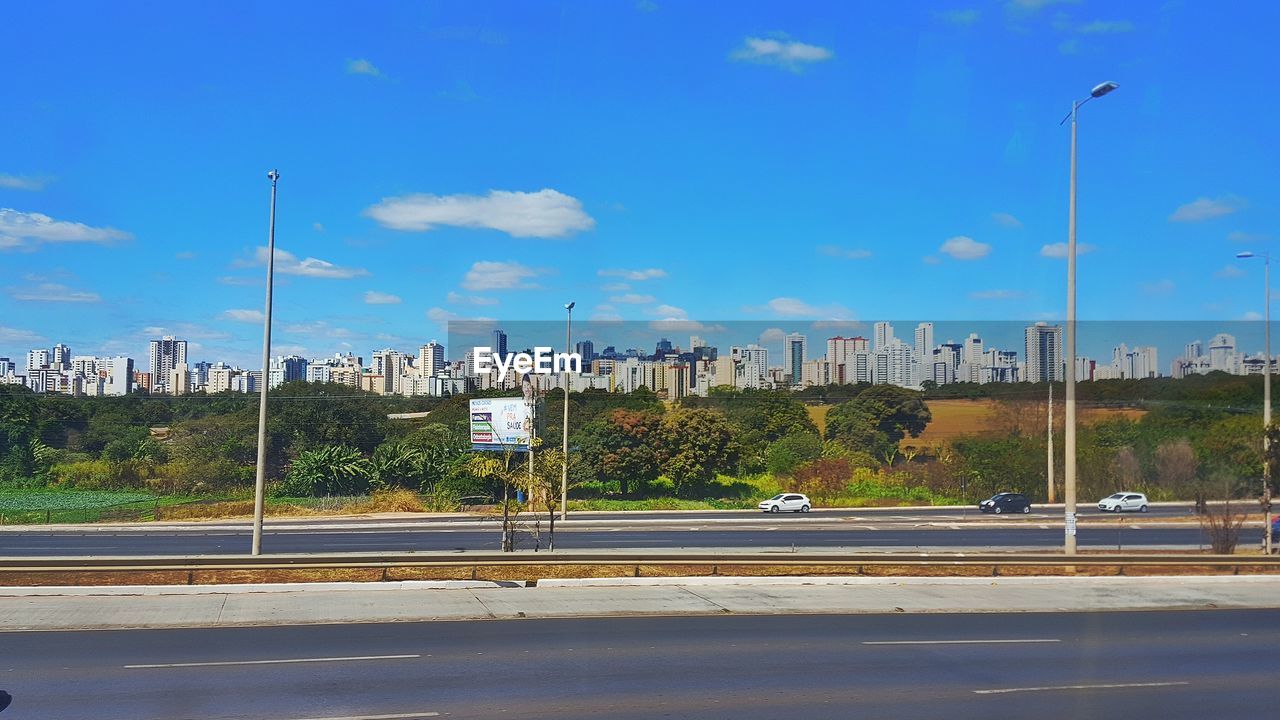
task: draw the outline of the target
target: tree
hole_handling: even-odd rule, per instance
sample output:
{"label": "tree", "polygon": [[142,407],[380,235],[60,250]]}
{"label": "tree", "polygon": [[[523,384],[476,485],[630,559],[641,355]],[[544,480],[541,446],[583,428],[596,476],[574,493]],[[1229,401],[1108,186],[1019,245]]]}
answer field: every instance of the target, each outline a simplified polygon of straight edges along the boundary
{"label": "tree", "polygon": [[690,491],[711,481],[720,473],[732,469],[737,462],[739,447],[733,436],[732,428],[723,415],[710,410],[682,408],[669,413],[663,417],[659,434],[659,456],[666,475],[671,478],[678,495],[687,495]]}
{"label": "tree", "polygon": [[1113,476],[1119,481],[1119,487],[1131,491],[1144,486],[1141,465],[1132,447],[1127,446],[1118,450],[1112,460],[1112,468]]}
{"label": "tree", "polygon": [[657,442],[662,422],[661,416],[653,411],[616,409],[582,427],[578,437],[581,458],[587,472],[607,483],[618,483],[620,493],[625,497],[629,494],[631,480],[646,484],[659,476],[659,460]]}
{"label": "tree", "polygon": [[290,466],[285,481],[278,487],[277,494],[283,496],[314,496],[357,495],[368,491],[372,474],[372,463],[356,449],[344,446],[327,446],[300,453]]}
{"label": "tree", "polygon": [[0,385],[0,481],[22,480],[31,477],[35,468],[35,460],[31,443],[37,439],[36,424],[37,407],[34,394],[24,386]]}
{"label": "tree", "polygon": [[822,457],[823,451],[823,442],[816,432],[796,432],[779,439],[768,447],[766,454],[768,471],[776,475],[791,475],[799,466]]}
{"label": "tree", "polygon": [[296,457],[303,451],[329,446],[346,446],[368,454],[385,440],[389,430],[388,410],[379,396],[334,383],[311,383],[296,381],[283,384],[269,392],[268,423],[269,443],[285,449],[290,457]]}
{"label": "tree", "polygon": [[932,419],[931,413],[918,392],[891,385],[877,385],[866,390],[847,402],[837,406],[828,413],[826,420],[826,435],[827,439],[840,440],[850,447],[883,456],[890,446],[895,445],[906,436],[917,437]]}
{"label": "tree", "polygon": [[1175,441],[1164,443],[1156,449],[1154,465],[1157,481],[1166,491],[1176,496],[1185,497],[1189,494],[1201,492],[1195,487],[1198,471],[1198,462],[1190,442],[1183,437]]}
{"label": "tree", "polygon": [[378,446],[371,459],[371,486],[380,489],[395,487],[415,487],[418,483],[414,481],[420,476],[425,455],[420,449],[403,442],[389,442]]}

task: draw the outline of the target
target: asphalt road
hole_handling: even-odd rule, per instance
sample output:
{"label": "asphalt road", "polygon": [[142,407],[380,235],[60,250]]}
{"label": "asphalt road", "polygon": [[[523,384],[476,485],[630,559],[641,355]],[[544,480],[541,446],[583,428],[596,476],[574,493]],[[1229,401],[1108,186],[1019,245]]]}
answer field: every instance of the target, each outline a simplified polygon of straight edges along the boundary
{"label": "asphalt road", "polygon": [[1136,718],[1268,717],[1275,713],[1275,669],[1280,663],[1280,611],[1216,611],[1205,612],[621,618],[344,625],[225,629],[0,634],[0,687],[15,697],[4,718],[87,720],[284,720],[511,716],[529,719],[658,718],[989,718],[993,717]]}
{"label": "asphalt road", "polygon": [[[563,527],[556,530],[556,548],[584,550],[659,548],[668,549],[751,548],[801,547],[808,548],[1030,548],[1059,546],[1064,538],[1061,526],[994,517],[979,524],[935,525],[896,524],[836,526],[804,522],[797,516],[788,515],[771,522],[727,528],[717,525],[616,529]],[[251,542],[247,529],[220,531],[141,531],[41,532],[36,530],[0,533],[0,557],[79,555],[142,555],[245,554]],[[466,528],[268,531],[264,534],[263,550],[270,553],[498,550],[501,526],[494,521],[489,528]],[[1198,547],[1205,541],[1200,526],[1148,527],[1128,517],[1124,523],[1079,527],[1078,541],[1082,547],[1109,548],[1143,546]],[[532,549],[535,544],[528,533],[520,533],[517,549]],[[1245,529],[1242,542],[1251,543],[1253,530]]]}

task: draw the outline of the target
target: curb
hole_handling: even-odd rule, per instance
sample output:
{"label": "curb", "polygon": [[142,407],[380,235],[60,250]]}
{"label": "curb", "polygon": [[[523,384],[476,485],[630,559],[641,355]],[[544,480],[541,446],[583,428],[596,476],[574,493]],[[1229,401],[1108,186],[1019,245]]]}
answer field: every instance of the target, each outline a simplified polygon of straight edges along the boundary
{"label": "curb", "polygon": [[317,583],[212,584],[208,585],[68,586],[0,587],[0,597],[34,597],[119,596],[225,595],[257,593],[299,593],[349,591],[389,591],[489,589],[524,586],[514,582],[450,580],[442,581],[337,582]]}

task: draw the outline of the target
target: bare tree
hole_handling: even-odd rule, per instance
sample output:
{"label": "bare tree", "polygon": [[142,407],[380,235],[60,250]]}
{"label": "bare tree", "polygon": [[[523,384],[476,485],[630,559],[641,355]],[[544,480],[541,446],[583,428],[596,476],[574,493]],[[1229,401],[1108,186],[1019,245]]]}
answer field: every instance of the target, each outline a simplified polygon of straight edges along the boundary
{"label": "bare tree", "polygon": [[1239,542],[1240,530],[1246,517],[1243,512],[1236,512],[1228,500],[1223,504],[1214,508],[1206,508],[1201,515],[1200,521],[1202,527],[1209,537],[1213,553],[1226,555],[1233,554]]}
{"label": "bare tree", "polygon": [[1194,451],[1188,440],[1184,438],[1160,445],[1155,452],[1155,467],[1158,483],[1169,491],[1184,497],[1189,489],[1197,494],[1197,500],[1203,497],[1203,490],[1195,486],[1198,474],[1198,461]]}
{"label": "bare tree", "polygon": [[1120,482],[1123,489],[1134,490],[1142,485],[1142,469],[1136,454],[1131,447],[1122,447],[1114,456],[1111,463],[1111,468],[1114,475]]}

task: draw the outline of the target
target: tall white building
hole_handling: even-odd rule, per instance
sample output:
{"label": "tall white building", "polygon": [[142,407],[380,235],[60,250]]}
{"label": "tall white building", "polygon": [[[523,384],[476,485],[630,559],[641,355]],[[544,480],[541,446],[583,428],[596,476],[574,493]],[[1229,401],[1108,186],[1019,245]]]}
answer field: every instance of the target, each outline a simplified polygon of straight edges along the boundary
{"label": "tall white building", "polygon": [[982,339],[975,333],[970,333],[964,342],[963,349],[964,381],[975,383],[980,382],[981,371],[983,364],[984,345]]}
{"label": "tall white building", "polygon": [[882,321],[875,323],[873,327],[874,333],[873,338],[874,340],[873,351],[878,351],[887,347],[894,339],[894,330],[892,326],[889,322]]}
{"label": "tall white building", "polygon": [[34,349],[27,354],[26,369],[28,372],[49,367],[51,364],[51,352],[47,349]]}
{"label": "tall white building", "polygon": [[807,359],[807,339],[805,335],[797,333],[792,333],[784,336],[783,350],[784,354],[783,361],[783,372],[789,383],[793,385],[800,385],[802,380],[802,366]]}
{"label": "tall white building", "polygon": [[432,377],[440,373],[445,367],[445,347],[434,340],[420,347],[418,356],[417,371],[418,375],[424,377]]}
{"label": "tall white building", "polygon": [[187,364],[187,341],[164,335],[161,339],[149,341],[149,355],[150,369],[153,379],[153,385],[158,382],[167,384],[174,368],[178,365]]}
{"label": "tall white building", "polygon": [[1050,326],[1043,322],[1025,328],[1025,362],[1026,372],[1023,380],[1031,382],[1063,381],[1065,373],[1061,326]]}
{"label": "tall white building", "polygon": [[133,390],[134,359],[122,356],[99,358],[100,375],[102,380],[102,394],[112,396],[121,396],[129,394]]}
{"label": "tall white building", "polygon": [[768,349],[753,343],[745,347],[731,346],[730,356],[735,362],[737,366],[736,372],[738,381],[735,386],[742,388],[758,389],[768,387]]}
{"label": "tall white building", "polygon": [[917,325],[914,335],[914,348],[917,358],[922,363],[929,362],[934,344],[934,324],[931,322],[922,322]]}
{"label": "tall white building", "polygon": [[64,371],[70,369],[71,353],[70,348],[64,344],[60,343],[53,346],[51,354],[51,367]]}
{"label": "tall white building", "polygon": [[1235,337],[1225,333],[1221,333],[1214,336],[1210,341],[1208,350],[1209,364],[1209,369],[1235,373],[1237,349]]}

